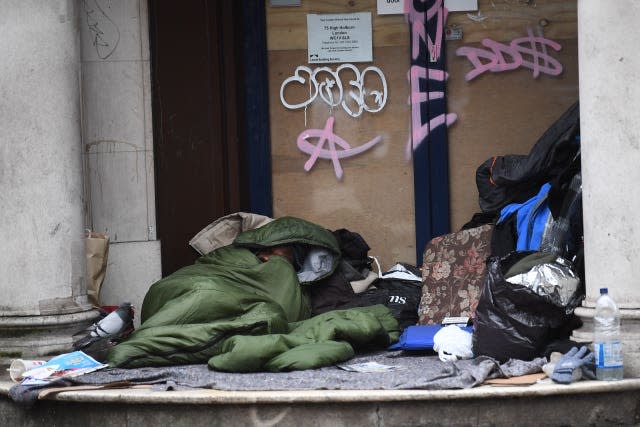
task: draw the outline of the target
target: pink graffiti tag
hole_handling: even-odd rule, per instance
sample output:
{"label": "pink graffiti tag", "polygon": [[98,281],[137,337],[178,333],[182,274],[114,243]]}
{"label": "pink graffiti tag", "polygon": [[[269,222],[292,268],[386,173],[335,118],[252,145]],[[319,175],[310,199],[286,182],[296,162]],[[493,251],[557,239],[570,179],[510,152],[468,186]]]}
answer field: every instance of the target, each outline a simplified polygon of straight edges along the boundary
{"label": "pink graffiti tag", "polygon": [[[434,117],[427,123],[422,123],[421,119],[420,104],[444,97],[444,93],[440,91],[424,92],[412,90],[410,97],[411,112],[412,120],[412,133],[406,146],[405,156],[408,161],[411,157],[412,151],[418,148],[428,135],[430,130],[445,124],[449,126],[457,120],[457,114],[453,113],[444,114]],[[409,78],[412,88],[420,88],[419,80],[427,78],[427,71],[424,67],[412,66],[409,74]],[[445,81],[448,77],[448,73],[441,70],[428,69],[428,78],[432,80]]]}
{"label": "pink graffiti tag", "polygon": [[[442,43],[442,38],[444,33],[443,28],[445,21],[446,23],[448,13],[447,9],[443,9],[443,13],[439,13],[443,0],[438,0],[426,11],[426,17],[424,12],[417,11],[414,6],[412,1],[405,1],[404,5],[406,18],[411,24],[411,30],[413,34],[412,41],[412,55],[413,59],[418,58],[420,45],[420,42],[426,43],[427,48],[430,56],[433,62],[440,57],[440,51]],[[434,42],[426,33],[425,22],[432,19],[435,15],[437,20],[436,40]]]}
{"label": "pink graffiti tag", "polygon": [[[327,120],[324,129],[308,129],[299,134],[297,141],[297,146],[301,151],[311,155],[304,166],[305,171],[309,171],[314,165],[318,158],[327,159],[331,159],[333,163],[335,173],[337,178],[341,179],[343,175],[343,171],[339,159],[354,156],[363,152],[369,149],[378,143],[383,137],[377,136],[363,145],[353,148],[343,139],[333,133],[334,117],[330,116]],[[310,138],[318,138],[318,142],[315,146],[306,140]],[[325,142],[329,144],[329,149],[324,149]],[[340,151],[336,150],[336,144],[342,148]]]}
{"label": "pink graffiti tag", "polygon": [[[407,161],[411,159],[412,152],[417,149],[428,136],[430,131],[444,124],[450,127],[457,119],[456,113],[443,114],[432,118],[426,123],[422,123],[420,104],[443,98],[445,93],[441,91],[424,92],[420,88],[420,81],[426,79],[443,82],[448,78],[448,73],[442,70],[422,66],[412,65],[408,75],[411,88],[410,98],[412,131],[406,145],[405,156]],[[425,43],[431,61],[435,63],[441,54],[442,37],[444,33],[443,28],[447,18],[448,12],[446,8],[441,8],[442,0],[438,0],[424,13],[416,10],[413,2],[405,1],[405,13],[408,20],[411,24],[412,38],[412,56],[414,60],[418,58],[420,50],[420,42]],[[437,20],[436,41],[432,40],[426,33],[425,19],[430,20],[435,18]]]}
{"label": "pink graffiti tag", "polygon": [[[465,80],[469,81],[487,71],[495,72],[503,72],[523,67],[533,70],[533,77],[537,78],[540,72],[551,75],[558,75],[562,73],[563,68],[559,61],[547,53],[547,45],[556,51],[561,50],[561,45],[554,41],[544,38],[541,34],[535,37],[529,27],[527,36],[512,40],[508,46],[487,38],[482,41],[482,45],[490,49],[475,48],[466,46],[458,48],[455,53],[459,56],[466,56],[475,68],[465,75]],[[505,54],[511,57],[510,62],[505,58]],[[532,60],[524,60],[524,55]],[[489,61],[483,63],[483,59]]]}

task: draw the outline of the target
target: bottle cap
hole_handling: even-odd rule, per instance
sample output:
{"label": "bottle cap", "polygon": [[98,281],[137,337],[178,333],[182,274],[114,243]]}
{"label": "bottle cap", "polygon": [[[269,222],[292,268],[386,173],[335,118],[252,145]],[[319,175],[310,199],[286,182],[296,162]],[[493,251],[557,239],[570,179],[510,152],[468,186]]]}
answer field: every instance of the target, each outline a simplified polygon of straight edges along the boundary
{"label": "bottle cap", "polygon": [[600,288],[600,294],[607,294],[608,292],[608,288]]}

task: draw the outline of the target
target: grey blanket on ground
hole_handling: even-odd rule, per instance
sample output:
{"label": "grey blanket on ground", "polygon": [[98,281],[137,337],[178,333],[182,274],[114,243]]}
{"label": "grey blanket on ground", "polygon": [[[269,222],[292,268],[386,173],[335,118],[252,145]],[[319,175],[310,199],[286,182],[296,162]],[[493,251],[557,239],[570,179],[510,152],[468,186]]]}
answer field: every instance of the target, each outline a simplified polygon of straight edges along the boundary
{"label": "grey blanket on ground", "polygon": [[[547,362],[546,358],[539,358],[532,361],[512,360],[500,364],[494,359],[482,355],[473,359],[444,362],[432,354],[417,354],[400,351],[396,352],[380,352],[357,356],[340,366],[347,367],[372,362],[386,366],[389,370],[378,372],[363,372],[351,371],[335,366],[291,372],[228,373],[211,370],[206,364],[165,367],[126,369],[109,368],[56,382],[53,386],[102,385],[115,383],[142,384],[153,385],[154,390],[180,390],[196,388],[204,388],[233,391],[282,390],[387,390],[410,389],[437,390],[471,388],[493,378],[507,378],[542,372],[542,366]],[[16,402],[28,405],[36,401],[41,388],[25,387],[18,384],[10,389],[9,396]]]}

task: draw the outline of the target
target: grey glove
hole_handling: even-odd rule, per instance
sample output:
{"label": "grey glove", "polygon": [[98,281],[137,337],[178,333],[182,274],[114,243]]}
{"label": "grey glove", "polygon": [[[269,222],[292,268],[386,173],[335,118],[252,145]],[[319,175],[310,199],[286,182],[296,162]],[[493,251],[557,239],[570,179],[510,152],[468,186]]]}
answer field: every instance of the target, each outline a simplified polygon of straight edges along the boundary
{"label": "grey glove", "polygon": [[590,352],[586,346],[582,346],[580,349],[574,347],[561,357],[556,364],[552,376],[551,374],[551,379],[557,383],[568,384],[577,379],[580,379],[582,375],[582,366],[593,362],[594,358],[594,354]]}

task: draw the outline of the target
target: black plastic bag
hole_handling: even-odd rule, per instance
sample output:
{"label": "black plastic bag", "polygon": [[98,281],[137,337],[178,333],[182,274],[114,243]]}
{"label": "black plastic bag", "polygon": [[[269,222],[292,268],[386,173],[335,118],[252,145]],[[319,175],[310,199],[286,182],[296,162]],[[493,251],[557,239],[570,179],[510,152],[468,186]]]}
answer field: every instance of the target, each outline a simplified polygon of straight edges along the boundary
{"label": "black plastic bag", "polygon": [[484,161],[476,170],[476,180],[479,196],[479,205],[483,212],[499,211],[509,203],[518,202],[523,202],[534,196],[542,184],[551,180],[558,176],[572,160],[580,149],[580,145],[576,137],[580,135],[579,104],[577,100],[551,125],[535,143],[527,155],[504,155],[491,157]]}
{"label": "black plastic bag", "polygon": [[543,355],[545,347],[552,341],[569,337],[572,329],[579,326],[579,321],[567,307],[560,307],[552,303],[549,298],[539,295],[526,286],[508,283],[504,275],[512,265],[533,252],[513,252],[503,257],[489,257],[483,288],[475,315],[472,343],[475,356],[485,355],[504,363],[509,359],[532,360]]}

